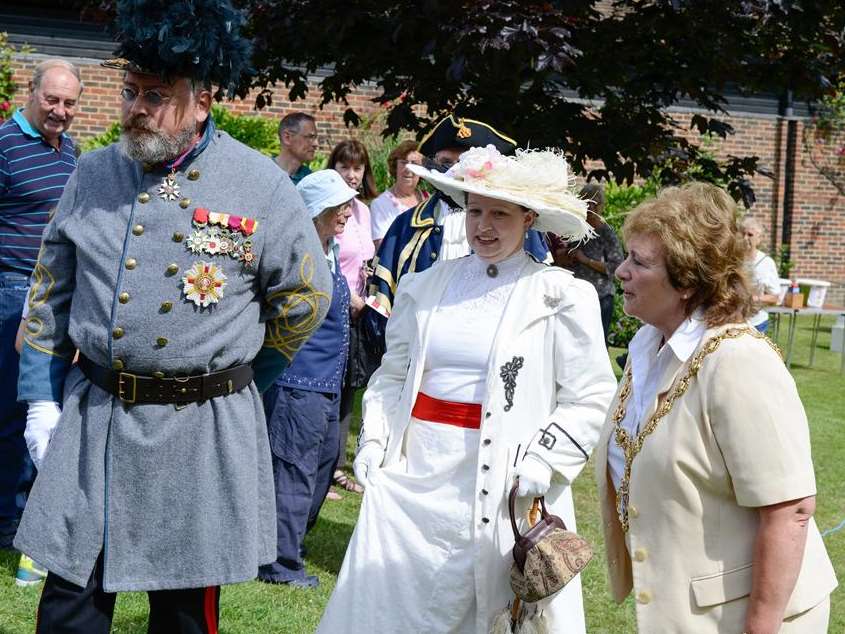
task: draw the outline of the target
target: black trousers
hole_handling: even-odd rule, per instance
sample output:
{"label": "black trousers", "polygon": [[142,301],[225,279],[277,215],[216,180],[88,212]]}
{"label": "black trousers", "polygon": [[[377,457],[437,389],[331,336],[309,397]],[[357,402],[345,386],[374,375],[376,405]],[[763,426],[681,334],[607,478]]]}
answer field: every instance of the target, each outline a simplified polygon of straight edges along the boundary
{"label": "black trousers", "polygon": [[[36,634],[109,634],[117,595],[103,591],[103,564],[101,555],[86,587],[82,588],[52,573],[48,573],[42,593],[38,609]],[[219,600],[219,586],[202,588],[156,591],[148,592],[150,609],[148,627],[148,634],[218,634]]]}
{"label": "black trousers", "polygon": [[601,317],[605,341],[607,343],[614,306],[614,294],[599,296]]}

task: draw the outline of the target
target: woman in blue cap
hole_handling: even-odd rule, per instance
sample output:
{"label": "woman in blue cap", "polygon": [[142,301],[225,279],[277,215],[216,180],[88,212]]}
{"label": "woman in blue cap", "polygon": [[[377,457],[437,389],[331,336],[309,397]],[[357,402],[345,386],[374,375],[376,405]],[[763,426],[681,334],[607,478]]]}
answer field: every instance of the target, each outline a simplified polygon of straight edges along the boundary
{"label": "woman in blue cap", "polygon": [[337,237],[343,233],[351,212],[352,201],[357,194],[334,169],[326,169],[308,175],[296,185],[313,220],[334,281],[332,298],[327,315],[317,331],[306,341],[289,366],[264,395],[265,410],[272,453],[276,493],[277,531],[277,561],[259,568],[259,580],[271,583],[280,583],[300,587],[317,587],[317,577],[306,575],[301,551],[303,536],[314,523],[330,486],[338,454],[340,394],[345,370],[349,340],[349,319],[350,291],[339,265]]}

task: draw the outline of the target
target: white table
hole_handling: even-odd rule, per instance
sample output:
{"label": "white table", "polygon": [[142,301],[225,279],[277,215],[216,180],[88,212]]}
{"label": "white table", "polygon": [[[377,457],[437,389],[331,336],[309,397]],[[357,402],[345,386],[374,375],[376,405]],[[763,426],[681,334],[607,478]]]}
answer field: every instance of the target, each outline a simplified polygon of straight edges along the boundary
{"label": "white table", "polygon": [[[774,322],[774,329],[775,333],[773,339],[777,338],[779,331],[781,315],[787,315],[789,319],[787,343],[786,348],[786,366],[791,369],[795,333],[798,315],[812,315],[813,319],[809,363],[809,367],[813,366],[819,326],[822,316],[829,315],[845,316],[845,307],[837,307],[831,306],[820,308],[811,307],[793,308],[778,306],[763,307],[771,315],[776,315]],[[841,355],[840,371],[845,374],[845,351]]]}

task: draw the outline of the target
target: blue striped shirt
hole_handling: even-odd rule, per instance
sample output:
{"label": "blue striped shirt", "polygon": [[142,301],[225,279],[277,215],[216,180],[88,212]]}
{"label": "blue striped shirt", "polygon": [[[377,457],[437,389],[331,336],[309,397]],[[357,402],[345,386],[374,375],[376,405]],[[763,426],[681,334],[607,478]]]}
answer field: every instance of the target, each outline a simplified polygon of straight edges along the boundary
{"label": "blue striped shirt", "polygon": [[59,151],[52,147],[18,110],[0,128],[0,271],[15,271],[30,275],[36,263],[43,231],[48,221],[49,213],[57,204],[67,182],[76,165],[76,156],[74,143],[68,135],[63,134]]}

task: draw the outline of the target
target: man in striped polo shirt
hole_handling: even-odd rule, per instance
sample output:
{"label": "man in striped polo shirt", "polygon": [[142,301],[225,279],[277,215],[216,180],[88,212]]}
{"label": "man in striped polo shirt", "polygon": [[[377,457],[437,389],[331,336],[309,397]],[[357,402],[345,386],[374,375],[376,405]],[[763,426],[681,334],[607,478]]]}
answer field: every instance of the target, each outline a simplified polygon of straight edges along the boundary
{"label": "man in striped polo shirt", "polygon": [[[44,228],[47,224],[50,211],[55,207],[76,164],[76,147],[67,133],[78,107],[82,86],[78,69],[65,60],[49,59],[37,65],[29,85],[29,94],[23,110],[18,110],[0,128],[0,548],[10,548],[29,488],[34,478],[34,470],[24,439],[27,406],[17,401],[18,354],[13,347],[24,303],[29,279],[36,262]],[[20,585],[38,582],[43,577],[24,559],[17,579]]]}

